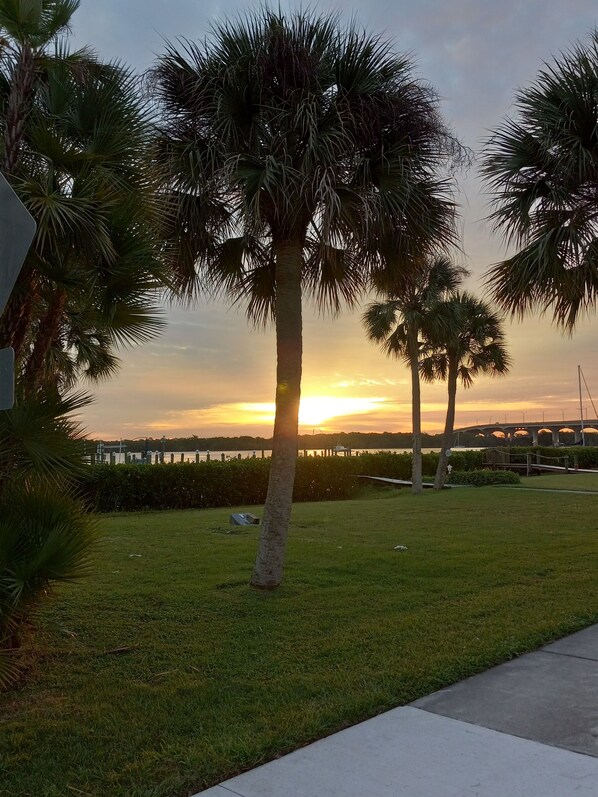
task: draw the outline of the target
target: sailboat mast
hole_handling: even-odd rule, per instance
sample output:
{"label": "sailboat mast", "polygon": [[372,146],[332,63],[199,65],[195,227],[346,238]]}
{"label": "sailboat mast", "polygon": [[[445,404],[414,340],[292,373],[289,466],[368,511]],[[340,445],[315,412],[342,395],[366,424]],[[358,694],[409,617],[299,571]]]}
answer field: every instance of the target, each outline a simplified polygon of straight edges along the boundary
{"label": "sailboat mast", "polygon": [[579,394],[580,409],[581,427],[581,432],[582,446],[586,447],[585,446],[585,436],[584,423],[583,408],[582,399],[581,376],[581,367],[582,366],[578,365],[578,372]]}

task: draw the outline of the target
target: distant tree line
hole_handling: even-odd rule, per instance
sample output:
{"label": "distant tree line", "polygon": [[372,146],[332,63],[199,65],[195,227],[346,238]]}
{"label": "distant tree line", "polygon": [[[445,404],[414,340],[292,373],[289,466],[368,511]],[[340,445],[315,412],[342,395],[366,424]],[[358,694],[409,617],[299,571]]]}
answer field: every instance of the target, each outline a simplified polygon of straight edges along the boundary
{"label": "distant tree line", "polygon": [[[298,451],[331,449],[338,445],[352,449],[371,449],[378,450],[412,448],[413,435],[409,432],[383,432],[379,433],[351,432],[336,432],[332,433],[307,434],[298,436]],[[258,451],[272,449],[272,437],[251,436],[225,437],[199,437],[195,435],[187,437],[163,438],[147,437],[147,450],[158,451],[164,446],[165,450],[172,452],[195,451]],[[459,433],[459,445],[469,447],[493,446],[506,444],[506,439],[477,437],[474,433]],[[91,439],[87,441],[88,449],[94,448],[101,442],[106,446],[118,446],[122,442],[127,451],[143,453],[146,448],[145,440],[123,440],[103,440]],[[422,433],[422,444],[423,448],[440,448],[443,435]]]}
{"label": "distant tree line", "polygon": [[[145,453],[147,439],[147,450],[161,451],[163,446],[165,451],[173,452],[214,451],[272,451],[272,437],[250,436],[245,435],[236,437],[199,437],[194,435],[187,437],[161,438],[150,437],[140,440],[111,440],[87,439],[86,444],[86,454],[95,449],[100,442],[105,446],[118,447],[121,443],[128,452]],[[332,433],[307,434],[298,436],[298,451],[329,450],[339,445],[353,450],[366,449],[374,450],[411,449],[413,438],[411,432],[383,432],[379,433],[351,432],[335,432]],[[481,437],[473,433],[458,432],[458,447],[497,447],[509,445],[506,438],[490,436]],[[422,433],[422,448],[441,449],[443,434]],[[560,442],[564,445],[572,445],[575,441],[575,433],[560,432]],[[531,435],[518,435],[516,445],[531,445]],[[453,445],[457,443],[456,432]],[[586,432],[587,437],[592,433]]]}

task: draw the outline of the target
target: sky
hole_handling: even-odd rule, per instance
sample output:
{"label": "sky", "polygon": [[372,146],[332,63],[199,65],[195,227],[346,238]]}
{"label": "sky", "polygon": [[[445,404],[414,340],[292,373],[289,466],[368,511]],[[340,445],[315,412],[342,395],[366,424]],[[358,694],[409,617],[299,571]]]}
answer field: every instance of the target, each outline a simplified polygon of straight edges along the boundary
{"label": "sky", "polygon": [[[394,42],[397,53],[411,53],[417,75],[433,85],[441,98],[442,113],[462,141],[478,154],[487,135],[512,111],[515,90],[532,82],[543,64],[589,34],[598,24],[598,9],[592,0],[421,0],[355,0],[351,3],[314,3],[317,11],[332,12]],[[142,437],[272,435],[275,382],[275,347],[273,331],[256,330],[248,324],[242,310],[205,296],[192,307],[165,306],[168,327],[157,340],[123,352],[120,375],[92,390],[97,398],[82,419],[90,436],[107,439]],[[410,376],[404,364],[386,357],[366,339],[360,319],[362,308],[322,319],[308,304],[304,309],[304,356],[300,432],[376,431],[410,431]],[[594,316],[583,320],[571,337],[553,328],[550,318],[527,317],[522,321],[506,322],[507,339],[513,363],[510,375],[499,380],[481,376],[471,390],[458,392],[456,426],[486,423],[580,418],[577,367],[580,363],[591,394],[598,398],[598,321]],[[73,19],[73,45],[91,44],[104,58],[119,59],[141,72],[149,67],[168,39],[203,39],[213,21],[237,15],[253,6],[231,0],[204,3],[197,0],[83,0]],[[475,165],[459,178],[463,263],[472,271],[466,288],[482,296],[485,270],[504,256],[505,248],[483,220],[490,209]],[[447,387],[439,383],[422,387],[423,430],[434,434],[443,428]],[[586,393],[582,402],[588,418],[596,417]],[[281,1],[282,10],[298,6]]]}

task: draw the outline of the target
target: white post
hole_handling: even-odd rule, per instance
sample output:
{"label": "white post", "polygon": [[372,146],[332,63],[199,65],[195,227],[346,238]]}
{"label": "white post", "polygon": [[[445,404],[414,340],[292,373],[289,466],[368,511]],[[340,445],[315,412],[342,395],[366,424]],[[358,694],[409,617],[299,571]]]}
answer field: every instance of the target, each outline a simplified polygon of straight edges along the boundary
{"label": "white post", "polygon": [[581,378],[581,367],[582,366],[578,365],[578,373],[579,395],[580,408],[581,424],[581,438],[582,446],[585,447],[585,440],[584,419],[583,406],[582,401]]}

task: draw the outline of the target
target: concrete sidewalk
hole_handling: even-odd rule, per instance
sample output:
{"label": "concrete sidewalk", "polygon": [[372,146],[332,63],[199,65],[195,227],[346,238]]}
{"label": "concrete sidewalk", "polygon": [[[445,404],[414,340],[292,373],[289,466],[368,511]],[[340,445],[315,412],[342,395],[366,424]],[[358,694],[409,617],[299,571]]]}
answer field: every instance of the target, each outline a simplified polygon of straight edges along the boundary
{"label": "concrete sidewalk", "polygon": [[352,727],[200,793],[206,797],[598,797],[598,624],[589,628],[414,702]]}

